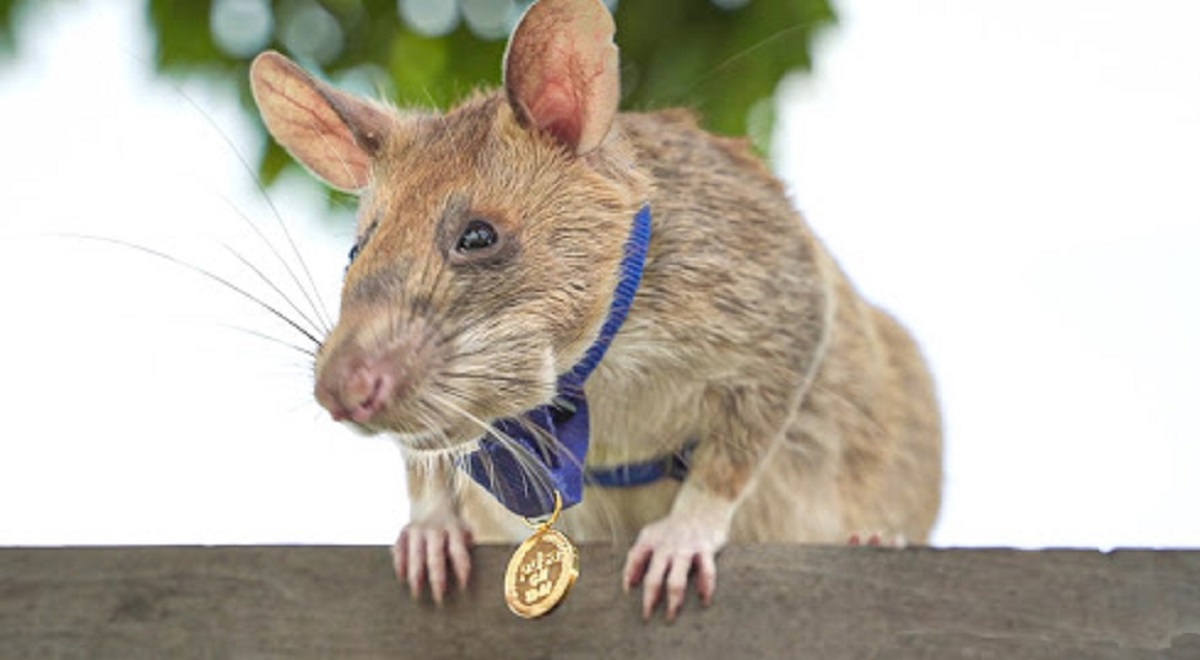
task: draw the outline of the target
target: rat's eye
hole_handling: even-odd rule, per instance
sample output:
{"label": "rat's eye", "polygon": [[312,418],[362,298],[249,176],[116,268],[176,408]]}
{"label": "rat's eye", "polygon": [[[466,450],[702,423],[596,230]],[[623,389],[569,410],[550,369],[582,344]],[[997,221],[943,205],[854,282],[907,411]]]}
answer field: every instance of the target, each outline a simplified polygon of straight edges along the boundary
{"label": "rat's eye", "polygon": [[348,255],[348,264],[354,262],[359,253],[361,249],[361,243],[356,242],[351,248]]}
{"label": "rat's eye", "polygon": [[463,252],[484,249],[490,247],[498,241],[498,235],[494,227],[486,221],[479,219],[471,219],[456,243],[456,251]]}

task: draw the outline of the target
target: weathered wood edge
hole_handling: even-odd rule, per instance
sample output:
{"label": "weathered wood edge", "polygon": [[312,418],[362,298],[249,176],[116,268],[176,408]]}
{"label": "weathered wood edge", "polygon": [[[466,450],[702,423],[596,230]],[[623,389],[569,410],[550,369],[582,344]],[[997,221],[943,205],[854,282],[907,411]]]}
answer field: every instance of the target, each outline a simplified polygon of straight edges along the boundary
{"label": "weathered wood edge", "polygon": [[474,550],[475,571],[470,587],[438,609],[428,602],[414,603],[392,578],[389,551],[374,547],[157,547],[0,549],[0,658],[52,657],[317,657],[740,658],[744,657],[887,658],[1200,658],[1200,551],[1125,550],[1115,552],[840,548],[767,545],[729,547],[719,559],[719,584],[715,606],[703,609],[692,595],[677,623],[641,622],[639,595],[623,595],[618,584],[624,550],[605,545],[582,548],[582,576],[565,602],[545,619],[523,622],[508,612],[501,597],[502,576],[511,548],[487,546]]}

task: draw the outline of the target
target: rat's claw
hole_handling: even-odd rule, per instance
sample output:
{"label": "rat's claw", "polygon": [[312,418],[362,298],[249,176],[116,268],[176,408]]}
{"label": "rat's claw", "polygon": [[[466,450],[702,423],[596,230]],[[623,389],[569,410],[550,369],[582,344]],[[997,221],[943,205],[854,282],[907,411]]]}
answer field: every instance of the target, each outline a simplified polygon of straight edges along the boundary
{"label": "rat's claw", "polygon": [[[447,587],[447,569],[446,565],[448,540],[446,529],[434,529],[425,535],[426,546],[425,551],[427,574],[431,594],[435,603],[441,606]],[[440,556],[441,560],[435,560],[435,558]]]}
{"label": "rat's claw", "polygon": [[649,565],[644,575],[643,604],[642,616],[645,621],[649,619],[659,599],[664,575],[668,567],[667,559],[660,554],[650,556]]}
{"label": "rat's claw", "polygon": [[673,621],[684,604],[689,577],[694,570],[696,577],[696,590],[705,605],[711,603],[716,584],[715,555],[723,543],[723,534],[688,522],[668,518],[652,524],[643,529],[628,555],[623,576],[623,586],[627,590],[643,582],[642,614],[648,620],[665,590],[666,596],[665,613],[667,621]]}
{"label": "rat's claw", "polygon": [[448,562],[460,589],[465,588],[470,572],[470,561],[469,548],[472,542],[471,533],[460,520],[439,518],[411,523],[402,531],[393,549],[394,568],[398,579],[407,583],[413,600],[418,600],[427,580],[434,603],[441,604],[448,589],[449,579]]}
{"label": "rat's claw", "polygon": [[671,565],[667,574],[666,585],[667,598],[666,611],[666,618],[669,622],[674,620],[683,603],[686,592],[688,577],[692,567],[695,562],[692,557],[676,556],[671,558]]}
{"label": "rat's claw", "polygon": [[715,555],[710,553],[704,553],[698,556],[696,569],[697,573],[696,583],[697,587],[697,591],[703,605],[707,606],[711,605],[716,586],[716,574]]}
{"label": "rat's claw", "polygon": [[448,547],[448,553],[458,587],[460,591],[464,591],[470,579],[471,563],[469,551],[473,541],[470,531],[464,528],[460,534],[449,534]]}
{"label": "rat's claw", "polygon": [[623,588],[625,593],[629,593],[633,587],[641,583],[653,551],[650,547],[638,544],[629,551],[623,573]]}
{"label": "rat's claw", "polygon": [[397,548],[397,554],[406,557],[407,571],[397,576],[408,584],[411,596],[415,600],[419,599],[424,583],[426,568],[426,563],[424,535],[420,530],[406,530],[401,536],[402,545]]}

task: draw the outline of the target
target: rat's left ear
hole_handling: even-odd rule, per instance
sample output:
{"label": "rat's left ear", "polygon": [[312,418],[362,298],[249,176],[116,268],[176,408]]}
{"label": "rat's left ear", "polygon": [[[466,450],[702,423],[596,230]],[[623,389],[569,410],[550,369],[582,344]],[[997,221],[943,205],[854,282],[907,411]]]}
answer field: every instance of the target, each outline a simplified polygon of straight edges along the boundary
{"label": "rat's left ear", "polygon": [[613,41],[615,25],[609,10],[598,0],[538,0],[527,10],[509,41],[504,61],[504,83],[508,100],[519,120],[527,127],[546,131],[575,154],[586,154],[599,146],[607,135],[617,111],[619,96],[618,53]]}
{"label": "rat's left ear", "polygon": [[257,56],[250,67],[251,88],[265,125],[276,140],[313,173],[331,185],[345,191],[360,191],[369,185],[372,165],[392,132],[397,129],[395,117],[373,103],[338,90],[314,78],[295,63],[276,52],[268,51]]}

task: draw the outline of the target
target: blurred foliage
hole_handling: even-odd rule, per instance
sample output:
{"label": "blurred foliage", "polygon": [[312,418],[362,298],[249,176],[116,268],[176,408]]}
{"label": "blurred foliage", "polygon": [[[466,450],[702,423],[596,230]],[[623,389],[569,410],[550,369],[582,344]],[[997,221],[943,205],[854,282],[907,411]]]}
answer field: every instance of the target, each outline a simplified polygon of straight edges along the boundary
{"label": "blurred foliage", "polygon": [[[355,92],[392,97],[398,104],[445,107],[480,86],[499,85],[505,38],[529,0],[147,0],[147,16],[155,47],[154,62],[160,73],[172,76],[205,76],[218,85],[236,86],[245,109],[256,118],[246,76],[249,62],[257,52],[270,47],[286,53],[317,74]],[[773,122],[773,96],[780,79],[790,71],[810,68],[813,37],[835,19],[828,0],[609,0],[616,5],[617,41],[620,48],[623,108],[640,110],[685,105],[698,111],[709,130],[732,135],[749,134],[761,151],[767,144]],[[14,18],[24,6],[47,5],[47,0],[0,0],[0,47],[12,34]],[[271,141],[258,167],[265,182],[272,182],[291,159]],[[423,7],[426,15],[441,15],[441,27],[432,29],[413,14]]]}
{"label": "blurred foliage", "polygon": [[10,55],[14,49],[16,11],[19,0],[0,0],[0,56]]}

